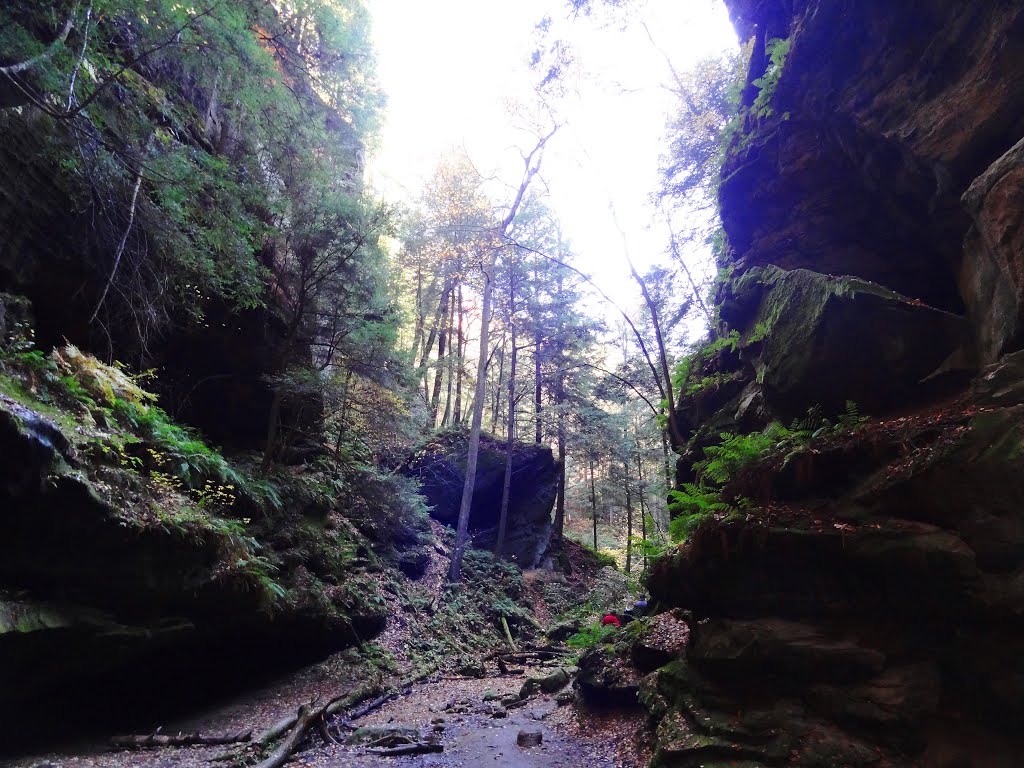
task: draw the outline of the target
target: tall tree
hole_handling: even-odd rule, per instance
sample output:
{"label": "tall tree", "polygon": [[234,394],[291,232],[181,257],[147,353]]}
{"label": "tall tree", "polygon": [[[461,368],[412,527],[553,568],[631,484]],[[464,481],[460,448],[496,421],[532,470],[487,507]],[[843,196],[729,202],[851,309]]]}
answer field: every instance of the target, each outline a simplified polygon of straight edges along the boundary
{"label": "tall tree", "polygon": [[518,212],[523,199],[540,168],[544,148],[557,129],[558,126],[540,138],[523,160],[524,170],[516,195],[503,219],[492,229],[493,244],[488,253],[481,255],[481,270],[484,279],[477,379],[468,449],[467,464],[454,550],[449,574],[452,581],[459,581],[461,573],[461,563],[468,540],[468,527],[476,475],[484,401],[491,303],[494,271],[500,251]]}

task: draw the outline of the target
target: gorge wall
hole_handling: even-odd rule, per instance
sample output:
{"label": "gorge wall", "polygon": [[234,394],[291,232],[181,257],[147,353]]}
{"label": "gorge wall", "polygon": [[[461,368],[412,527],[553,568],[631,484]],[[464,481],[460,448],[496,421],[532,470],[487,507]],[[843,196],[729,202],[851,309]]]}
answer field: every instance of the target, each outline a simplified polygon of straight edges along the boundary
{"label": "gorge wall", "polygon": [[[1024,396],[1022,285],[1024,205],[1024,8],[1018,3],[892,2],[833,0],[726,0],[740,39],[754,41],[740,121],[722,168],[719,202],[727,241],[717,295],[720,337],[734,342],[698,359],[697,385],[683,392],[678,415],[686,430],[677,468],[680,482],[695,479],[695,465],[723,431],[746,434],[814,413],[837,414],[848,400],[875,417],[854,431],[827,434],[772,455],[732,480],[723,493],[739,511],[704,524],[681,551],[661,560],[649,580],[654,600],[686,612],[691,634],[686,652],[645,679],[640,694],[658,725],[658,765],[945,766],[1019,766],[1024,670],[1018,651],[1024,632]],[[789,41],[784,62],[768,54],[775,39]]]}

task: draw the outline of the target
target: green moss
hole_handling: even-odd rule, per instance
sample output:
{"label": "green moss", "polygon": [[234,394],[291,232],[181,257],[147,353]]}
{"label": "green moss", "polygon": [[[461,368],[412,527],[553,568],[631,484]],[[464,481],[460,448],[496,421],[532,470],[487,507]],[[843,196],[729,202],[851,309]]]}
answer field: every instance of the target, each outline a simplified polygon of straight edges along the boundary
{"label": "green moss", "polygon": [[991,459],[1002,462],[1014,462],[1024,457],[1024,439],[1021,435],[1020,424],[1013,418],[1008,419],[1005,413],[997,411],[978,415],[971,421],[971,443],[984,446],[978,457],[984,459]]}

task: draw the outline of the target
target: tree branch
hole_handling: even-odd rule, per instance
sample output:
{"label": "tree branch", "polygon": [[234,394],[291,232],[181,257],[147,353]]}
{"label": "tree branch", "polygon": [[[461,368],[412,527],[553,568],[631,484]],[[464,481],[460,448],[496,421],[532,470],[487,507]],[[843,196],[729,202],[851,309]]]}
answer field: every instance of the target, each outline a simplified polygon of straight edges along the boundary
{"label": "tree branch", "polygon": [[[126,244],[129,235],[133,226],[137,207],[137,200],[143,177],[141,168],[137,171],[130,202],[129,219],[116,250],[110,275],[95,309],[90,318],[89,323],[94,322],[104,303],[115,278]],[[149,141],[145,144],[148,148]]]}
{"label": "tree branch", "polygon": [[9,77],[21,73],[42,62],[51,58],[65,41],[74,25],[74,20],[78,10],[79,4],[77,0],[58,36],[44,51],[25,61],[0,68],[0,73]]}

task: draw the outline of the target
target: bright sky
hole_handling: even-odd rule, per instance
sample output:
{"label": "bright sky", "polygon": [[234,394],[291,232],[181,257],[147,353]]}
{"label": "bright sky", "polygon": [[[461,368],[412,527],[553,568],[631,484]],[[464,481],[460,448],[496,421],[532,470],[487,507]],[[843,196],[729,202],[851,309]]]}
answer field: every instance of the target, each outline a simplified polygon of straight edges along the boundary
{"label": "bright sky", "polygon": [[[586,271],[618,302],[633,302],[622,238],[611,214],[612,209],[626,237],[630,253],[640,268],[662,257],[668,239],[647,199],[656,186],[658,159],[664,148],[664,127],[673,99],[664,86],[672,81],[665,57],[681,72],[698,59],[736,47],[736,38],[720,0],[648,0],[638,3],[626,28],[590,17],[569,21],[566,5],[560,0],[367,0],[372,16],[380,82],[389,99],[380,148],[370,167],[372,183],[389,198],[414,198],[442,155],[453,147],[464,147],[481,172],[498,171],[511,187],[519,185],[519,149],[533,147],[530,135],[513,130],[508,101],[527,97],[532,78],[525,61],[535,46],[535,24],[548,13],[554,18],[556,35],[570,40],[578,52],[585,75],[562,109],[566,124],[548,147],[541,174],[549,192],[549,205],[555,210]],[[645,21],[657,47],[650,40],[640,20]]]}

